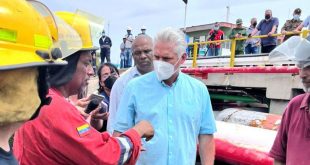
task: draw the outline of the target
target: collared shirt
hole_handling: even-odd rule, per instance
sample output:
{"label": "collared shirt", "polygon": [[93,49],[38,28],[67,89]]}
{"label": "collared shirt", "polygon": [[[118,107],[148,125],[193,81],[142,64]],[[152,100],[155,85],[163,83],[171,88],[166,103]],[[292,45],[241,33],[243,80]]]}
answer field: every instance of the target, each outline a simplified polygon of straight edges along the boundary
{"label": "collared shirt", "polygon": [[279,129],[275,140],[269,155],[279,161],[284,162],[288,165],[296,165],[294,164],[303,165],[309,165],[310,163],[309,154],[310,156],[310,116],[309,107],[310,97],[310,93],[308,93],[297,96],[290,101],[283,115],[280,128]]}
{"label": "collared shirt", "polygon": [[112,88],[110,96],[109,112],[109,116],[107,126],[107,131],[112,134],[114,130],[113,127],[114,121],[115,123],[116,114],[120,100],[121,97],[124,89],[128,82],[132,79],[141,75],[138,71],[136,67],[132,67],[129,69],[120,76],[121,77],[117,79]]}
{"label": "collared shirt", "polygon": [[[258,25],[257,28],[260,32],[261,35],[266,35],[270,32],[272,31],[273,26],[274,26],[278,27],[279,23],[279,22],[278,18],[274,17],[271,17],[271,19],[267,21],[268,20],[263,19]],[[262,46],[278,45],[277,44],[277,37],[268,37],[266,38],[262,38],[261,41]],[[276,33],[277,31],[277,27],[275,32]]]}
{"label": "collared shirt", "polygon": [[308,30],[310,30],[310,16],[309,16],[304,20],[303,25],[303,27],[308,27]]}
{"label": "collared shirt", "polygon": [[[251,44],[252,47],[256,46],[256,43],[260,42],[260,39],[258,38],[250,38],[246,40],[245,45]],[[251,34],[252,32],[255,28],[256,27],[250,26],[247,30],[247,35]],[[256,36],[260,35],[260,31],[257,31],[256,34],[252,35],[254,36]]]}
{"label": "collared shirt", "polygon": [[130,81],[126,87],[120,103],[117,115],[117,121],[115,125],[115,130],[121,132],[126,130],[142,120],[146,120],[151,123],[155,131],[153,139],[147,142],[143,142],[143,147],[147,149],[141,153],[137,164],[146,164],[161,165],[165,164],[174,165],[188,165],[195,164],[197,140],[199,134],[213,134],[216,130],[215,122],[209,95],[207,88],[202,82],[180,72],[178,77],[171,87],[158,80],[154,71],[144,75]]}
{"label": "collared shirt", "polygon": [[125,48],[131,48],[132,47],[132,43],[134,39],[132,34],[129,35],[127,34],[124,36],[126,37]]}

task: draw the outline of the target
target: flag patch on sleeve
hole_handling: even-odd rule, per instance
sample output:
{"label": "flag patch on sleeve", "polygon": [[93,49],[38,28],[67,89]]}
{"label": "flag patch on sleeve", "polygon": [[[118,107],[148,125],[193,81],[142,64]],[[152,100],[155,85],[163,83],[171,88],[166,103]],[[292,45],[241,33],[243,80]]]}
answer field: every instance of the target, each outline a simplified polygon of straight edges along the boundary
{"label": "flag patch on sleeve", "polygon": [[81,126],[77,127],[78,134],[82,137],[83,136],[87,135],[89,132],[90,128],[89,124],[84,124]]}

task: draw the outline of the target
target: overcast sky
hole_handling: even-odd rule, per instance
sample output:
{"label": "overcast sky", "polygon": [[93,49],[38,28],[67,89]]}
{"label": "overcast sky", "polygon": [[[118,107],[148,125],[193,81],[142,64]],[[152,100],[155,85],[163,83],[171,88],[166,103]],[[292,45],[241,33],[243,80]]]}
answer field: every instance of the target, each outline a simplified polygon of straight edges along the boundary
{"label": "overcast sky", "polygon": [[[77,9],[83,10],[104,18],[105,22],[105,29],[107,34],[111,37],[113,45],[111,52],[112,63],[118,63],[120,51],[119,48],[122,38],[126,33],[126,27],[129,26],[133,28],[133,36],[137,35],[140,31],[141,26],[145,25],[147,29],[146,33],[153,37],[161,29],[169,26],[177,28],[182,28],[184,25],[184,17],[185,5],[182,0],[143,0],[110,0],[112,1],[104,0],[39,0],[48,6],[53,11],[69,11],[73,12]],[[301,18],[304,19],[310,14],[310,0],[258,0],[254,1],[244,0],[188,0],[187,15],[186,25],[189,26],[201,25],[218,21],[226,21],[226,15],[227,11],[226,6],[230,6],[229,22],[234,23],[237,18],[243,18],[244,26],[248,26],[249,22],[252,17],[257,17],[260,21],[264,16],[265,9],[271,9],[273,12],[273,16],[278,17],[280,22],[280,28],[282,27],[286,19],[291,19],[294,9],[298,7],[302,8],[302,14]]]}

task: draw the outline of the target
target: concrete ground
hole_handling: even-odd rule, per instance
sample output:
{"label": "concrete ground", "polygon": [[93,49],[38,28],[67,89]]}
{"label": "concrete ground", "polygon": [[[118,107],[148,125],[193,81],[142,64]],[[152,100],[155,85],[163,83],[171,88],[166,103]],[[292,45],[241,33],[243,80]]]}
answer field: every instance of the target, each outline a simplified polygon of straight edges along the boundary
{"label": "concrete ground", "polygon": [[98,84],[98,76],[94,77],[92,77],[90,78],[87,92],[87,95],[89,95],[93,93],[96,93],[99,85]]}

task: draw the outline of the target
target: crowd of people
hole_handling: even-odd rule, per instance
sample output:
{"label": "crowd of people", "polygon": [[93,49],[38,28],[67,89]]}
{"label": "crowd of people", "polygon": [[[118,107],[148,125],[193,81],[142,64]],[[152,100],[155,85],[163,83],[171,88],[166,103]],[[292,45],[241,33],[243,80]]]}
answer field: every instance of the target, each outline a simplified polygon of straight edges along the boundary
{"label": "crowd of people", "polygon": [[[80,49],[65,56],[56,44],[57,38],[51,36],[52,27],[47,25],[47,21],[41,14],[42,10],[36,10],[30,6],[32,2],[21,0],[13,0],[0,3],[2,8],[9,12],[0,12],[0,18],[4,23],[0,25],[0,32],[7,35],[0,35],[0,160],[0,165],[31,164],[176,164],[184,165],[195,164],[197,151],[197,144],[202,164],[209,165],[213,164],[215,157],[215,146],[213,134],[217,131],[209,93],[205,84],[198,80],[181,72],[180,67],[185,61],[187,57],[185,35],[182,31],[171,28],[165,28],[158,32],[154,39],[143,32],[133,39],[130,27],[124,40],[124,66],[131,67],[121,75],[116,67],[109,61],[111,41],[103,32],[99,42],[103,61],[97,71],[98,81],[98,94],[103,97],[102,103],[107,104],[108,111],[101,112],[102,104],[96,105],[90,110],[91,96],[75,100],[69,98],[78,94],[88,86],[88,81],[95,73],[92,67],[93,53],[97,48],[87,42],[92,36],[89,20],[75,13],[67,12],[56,12],[56,16],[77,33],[83,43]],[[306,93],[295,98],[290,102],[284,114],[280,129],[270,154],[275,159],[275,163],[300,164],[309,164],[308,152],[309,142],[309,107],[310,53],[310,41],[294,35],[285,42],[290,44],[280,44],[282,50],[295,49],[294,54],[289,54],[283,50],[281,56],[289,56],[297,62]],[[248,35],[246,30],[242,28],[242,19],[237,19],[238,25],[230,38]],[[255,28],[255,19],[251,19],[253,23],[251,34],[264,33],[263,27],[268,26],[261,23]],[[271,51],[270,57],[280,54],[267,42],[260,41],[266,51]],[[273,30],[275,26],[266,20],[272,19],[271,11],[267,9],[265,22]],[[256,45],[257,40],[239,41],[238,44],[248,43]],[[13,148],[8,144],[8,140],[14,134]],[[36,1],[36,7],[41,6],[46,9],[45,5]],[[22,23],[19,18],[22,13],[24,18]],[[217,53],[217,44],[212,51]],[[238,46],[237,53],[243,51]],[[134,67],[131,61],[129,57],[134,59]],[[270,22],[277,22],[275,18]],[[215,34],[214,38],[221,38]],[[80,22],[77,26],[74,21]],[[272,30],[270,34],[276,32]]]}
{"label": "crowd of people", "polygon": [[[130,68],[132,65],[132,45],[134,38],[133,34],[132,33],[132,28],[128,26],[127,29],[127,34],[121,39],[123,40],[121,44],[120,45],[120,68]],[[99,40],[100,50],[100,55],[101,63],[102,65],[105,61],[105,58],[108,63],[111,63],[110,56],[110,50],[112,46],[112,42],[110,38],[106,35],[104,29],[102,32],[102,35]],[[138,36],[141,35],[146,35],[146,27],[143,25],[141,28],[141,33],[138,34]]]}
{"label": "crowd of people", "polygon": [[[243,22],[241,18],[236,20],[236,27],[232,29],[231,33],[228,36],[229,39],[235,39],[248,37],[248,40],[237,40],[236,42],[235,55],[250,54],[255,54],[259,53],[259,48],[261,49],[261,53],[270,53],[278,44],[278,37],[272,35],[277,33],[277,30],[279,26],[279,22],[278,18],[272,15],[272,10],[268,9],[265,13],[264,19],[263,19],[258,23],[256,18],[252,18],[250,23],[250,27],[246,28],[243,26]],[[300,19],[302,10],[300,8],[296,8],[293,13],[292,19],[286,21],[282,28],[281,27],[281,32],[284,37],[283,42],[292,36],[300,35],[299,33],[303,27],[307,27],[310,29],[309,23],[310,19],[310,15],[303,21]],[[212,41],[223,40],[224,32],[219,28],[219,23],[215,23],[214,27],[210,31],[207,36],[207,41]],[[221,48],[221,44],[222,43],[218,42],[207,44],[207,52],[208,56],[218,56]],[[257,36],[259,35],[266,35],[268,36],[260,39],[256,38],[250,38],[253,36]]]}

